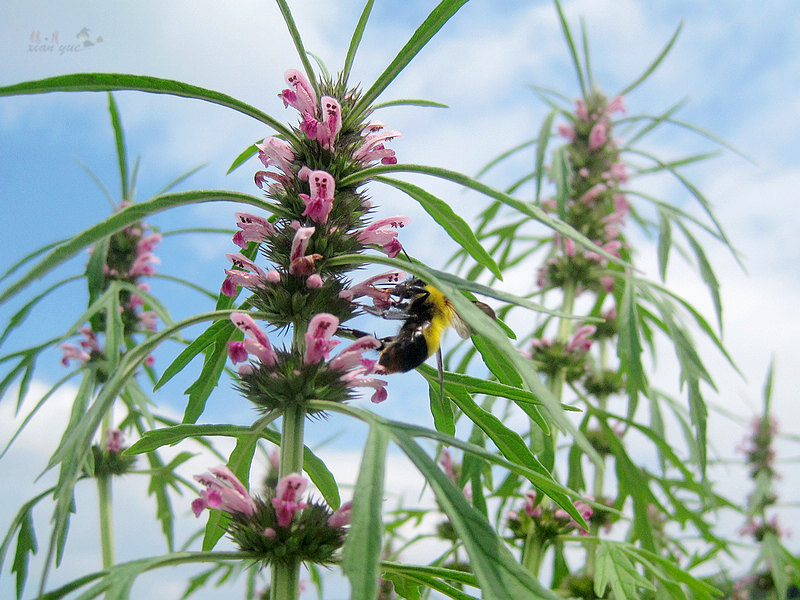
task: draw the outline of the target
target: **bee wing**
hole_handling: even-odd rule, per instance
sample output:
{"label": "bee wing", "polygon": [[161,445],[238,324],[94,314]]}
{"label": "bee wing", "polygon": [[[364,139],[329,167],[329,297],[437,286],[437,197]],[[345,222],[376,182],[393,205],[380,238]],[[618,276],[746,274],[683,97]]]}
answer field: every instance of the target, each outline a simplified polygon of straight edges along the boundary
{"label": "bee wing", "polygon": [[[456,331],[462,339],[470,338],[472,331],[468,324],[464,321],[456,311],[451,306],[451,313],[450,324]],[[479,301],[473,301],[473,304],[483,312],[493,319],[497,318],[493,309],[488,305]]]}
{"label": "bee wing", "polygon": [[455,330],[462,339],[466,339],[470,337],[472,333],[472,331],[468,325],[461,317],[458,313],[451,309],[450,324]]}

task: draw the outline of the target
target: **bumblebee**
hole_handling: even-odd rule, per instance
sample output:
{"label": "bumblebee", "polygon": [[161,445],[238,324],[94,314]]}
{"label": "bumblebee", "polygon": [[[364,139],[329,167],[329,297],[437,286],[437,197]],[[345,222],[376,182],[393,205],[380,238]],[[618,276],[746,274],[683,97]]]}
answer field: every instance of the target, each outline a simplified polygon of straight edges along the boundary
{"label": "bumblebee", "polygon": [[[380,339],[383,345],[378,362],[386,373],[407,372],[419,366],[435,353],[438,354],[438,367],[442,372],[440,346],[442,335],[448,327],[453,327],[462,339],[468,338],[471,333],[469,326],[463,321],[447,298],[437,289],[418,278],[410,278],[389,290],[388,294],[394,298],[390,307],[384,310],[366,309],[372,313],[387,319],[400,319],[404,321],[398,333],[393,337]],[[491,307],[481,302],[474,302],[477,306],[492,318],[496,318]]]}

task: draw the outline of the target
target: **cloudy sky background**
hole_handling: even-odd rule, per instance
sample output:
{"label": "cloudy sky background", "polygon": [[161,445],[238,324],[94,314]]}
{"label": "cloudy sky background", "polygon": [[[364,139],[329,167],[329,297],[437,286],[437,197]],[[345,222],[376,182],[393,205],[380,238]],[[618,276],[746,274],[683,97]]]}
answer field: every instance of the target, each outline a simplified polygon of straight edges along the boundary
{"label": "cloudy sky background", "polygon": [[[794,2],[782,0],[759,6],[743,1],[653,3],[603,0],[564,3],[573,26],[582,15],[588,28],[596,80],[609,96],[638,77],[683,20],[683,31],[671,55],[650,80],[627,98],[629,114],[656,114],[684,98],[690,100],[678,116],[720,136],[753,158],[751,162],[731,153],[684,171],[712,202],[719,219],[743,257],[746,274],[719,243],[705,247],[723,288],[724,340],[745,378],[739,377],[716,352],[704,353],[720,392],[706,398],[748,420],[760,408],[763,379],[772,356],[777,364],[773,409],[787,434],[799,435],[796,391],[800,385],[797,354],[800,244],[798,240],[800,165],[795,146],[800,134],[800,28]],[[228,7],[210,2],[137,3],[65,2],[56,4],[8,2],[0,27],[1,85],[74,72],[123,72],[170,78],[225,92],[290,122],[297,116],[275,97],[283,85],[283,70],[300,65],[277,10],[270,2],[240,2]],[[547,109],[527,87],[536,83],[576,97],[578,88],[551,2],[491,2],[475,0],[466,5],[379,99],[425,98],[449,104],[449,109],[389,108],[378,117],[405,136],[392,143],[402,162],[436,165],[472,174],[497,154],[535,135]],[[91,167],[115,197],[119,196],[113,140],[104,95],[87,93],[0,98],[0,233],[5,247],[0,272],[42,244],[74,234],[110,213],[108,203],[75,159]],[[269,134],[264,126],[237,113],[198,101],[127,92],[116,95],[126,132],[130,157],[142,156],[136,197],[144,201],[182,172],[209,163],[180,189],[217,188],[257,193],[251,179],[255,161],[228,176],[223,173],[246,145]],[[0,498],[0,532],[23,501],[53,481],[47,475],[33,485],[65,423],[69,396],[56,398],[0,464],[0,476],[15,493]],[[435,4],[429,1],[389,2],[377,1],[351,76],[368,88]],[[349,0],[340,2],[290,2],[307,48],[324,59],[333,72],[341,65],[361,4]],[[227,236],[168,237],[157,251],[165,260],[159,271],[189,278],[217,290],[232,244]],[[117,492],[119,560],[164,552],[143,483],[134,480]],[[411,200],[375,185],[370,192],[385,214],[407,214],[414,220],[400,238],[410,253],[439,268],[455,248]],[[54,583],[97,569],[99,561],[93,515],[94,490],[87,486],[78,493],[79,516],[74,518],[65,566],[53,575]],[[86,301],[82,287],[73,284],[53,301],[43,304],[2,353],[23,347],[64,331]],[[337,434],[324,453],[342,481],[352,481],[358,464],[357,436],[341,437],[344,423],[334,420],[309,427],[310,444]],[[150,221],[164,230],[192,226],[232,227],[233,206],[202,205],[155,217]],[[386,417],[407,419],[411,409],[426,426],[424,390],[413,374],[390,386],[390,401],[374,409]],[[649,148],[667,159],[715,149],[715,144],[678,130],[652,138]],[[253,412],[224,385],[210,398],[206,421],[250,422]],[[203,297],[166,282],[153,285],[176,319],[210,308]],[[675,259],[667,283],[713,317],[703,283]],[[745,431],[732,420],[712,413],[711,438],[720,456],[731,457]],[[486,200],[444,183],[408,178],[425,185],[466,216],[482,208]],[[64,373],[56,353],[43,355],[31,393],[34,401]],[[657,177],[641,186],[699,215],[698,207],[676,183]],[[487,182],[502,188],[532,166],[531,152],[487,175]],[[724,492],[741,501],[748,491],[741,468],[720,467]],[[398,461],[389,483],[416,503],[416,483],[409,468]],[[188,377],[169,384],[157,398],[178,418]],[[784,499],[795,503],[799,479],[797,463],[782,464]],[[183,591],[180,574],[163,572],[148,580],[174,598]],[[0,442],[14,432],[14,396],[0,402]],[[655,278],[655,247],[633,234],[641,265]],[[674,390],[676,377],[670,354],[662,354],[657,382]],[[52,51],[31,51],[31,33],[38,31],[43,42],[57,31],[59,42]],[[85,27],[96,44],[77,52],[67,48]],[[179,506],[179,544],[197,523]],[[798,442],[786,439],[778,447],[784,457],[800,457]],[[10,595],[9,557],[0,576],[0,596]],[[48,512],[36,514],[40,544],[45,546]],[[0,321],[5,321],[22,303],[19,298],[0,308]],[[166,367],[176,345],[157,353],[158,367]],[[524,290],[533,282],[522,278],[506,281],[512,290]],[[800,517],[796,505],[782,510],[788,524]],[[79,257],[60,273],[77,273],[85,259]],[[722,515],[722,527],[738,527],[738,520]],[[206,468],[201,456],[187,473]],[[136,587],[133,597],[142,597],[148,588]],[[796,532],[788,547],[799,549]]]}

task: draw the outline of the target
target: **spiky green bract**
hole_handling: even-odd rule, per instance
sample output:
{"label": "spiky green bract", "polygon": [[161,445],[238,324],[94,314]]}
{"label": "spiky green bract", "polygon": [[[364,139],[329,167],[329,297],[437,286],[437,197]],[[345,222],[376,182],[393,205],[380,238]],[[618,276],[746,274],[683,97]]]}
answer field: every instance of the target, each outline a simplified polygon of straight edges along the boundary
{"label": "spiky green bract", "polygon": [[271,490],[266,499],[254,498],[256,512],[251,516],[240,514],[233,514],[228,529],[229,535],[242,551],[255,554],[257,562],[262,566],[278,563],[283,564],[294,564],[302,562],[321,564],[329,564],[334,561],[335,554],[343,544],[346,532],[346,527],[331,526],[327,523],[334,512],[323,502],[308,502],[306,507],[297,511],[288,527],[280,527],[275,509],[271,502]]}
{"label": "spiky green bract", "polygon": [[533,349],[532,357],[538,371],[552,378],[564,369],[567,381],[573,381],[583,376],[586,371],[586,360],[587,352],[581,349],[567,350],[566,344],[557,341],[550,344],[544,344]]}
{"label": "spiky green bract", "polygon": [[113,475],[117,476],[126,474],[131,471],[135,464],[136,460],[136,456],[130,455],[125,455],[120,452],[115,452],[104,449],[97,445],[92,445],[92,451],[94,466],[94,476],[98,478],[107,477]]}
{"label": "spiky green bract", "polygon": [[[261,363],[253,363],[253,370],[249,373],[241,374],[236,388],[261,411],[268,413],[274,411],[284,412],[288,407],[299,405],[304,406],[311,400],[325,400],[338,403],[346,402],[352,399],[351,389],[341,378],[344,373],[339,370],[329,368],[326,361],[304,365],[304,356],[298,351],[277,350],[278,360],[274,366],[267,366]],[[319,412],[305,408],[308,415],[313,416]]]}
{"label": "spiky green bract", "polygon": [[603,398],[607,397],[620,392],[625,389],[625,383],[623,374],[617,370],[605,369],[598,371],[590,369],[583,383],[584,388],[587,394]]}
{"label": "spiky green bract", "polygon": [[353,317],[356,311],[353,304],[338,295],[346,285],[338,278],[331,277],[325,280],[321,288],[311,288],[306,285],[307,280],[282,273],[280,282],[255,289],[250,301],[254,308],[265,314],[265,318],[275,327],[284,327],[294,323],[307,323],[315,314],[328,313],[336,315],[341,322]]}
{"label": "spiky green bract", "polygon": [[606,291],[600,278],[608,276],[610,270],[615,270],[613,265],[603,265],[597,260],[585,255],[580,254],[573,256],[559,256],[549,259],[542,268],[543,272],[540,280],[547,282],[548,286],[562,288],[568,285],[577,285],[583,290],[589,290],[599,293]]}

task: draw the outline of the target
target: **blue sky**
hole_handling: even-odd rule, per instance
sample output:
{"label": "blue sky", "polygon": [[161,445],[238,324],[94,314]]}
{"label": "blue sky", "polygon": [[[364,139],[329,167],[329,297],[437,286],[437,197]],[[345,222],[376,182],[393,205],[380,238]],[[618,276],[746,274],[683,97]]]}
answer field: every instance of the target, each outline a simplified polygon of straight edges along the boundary
{"label": "blue sky", "polygon": [[[583,15],[589,32],[595,76],[607,94],[623,88],[652,60],[682,21],[684,28],[672,54],[650,80],[627,99],[629,112],[654,114],[687,97],[681,118],[712,131],[749,155],[755,164],[731,153],[686,171],[711,200],[724,227],[745,258],[746,275],[721,247],[710,244],[707,249],[722,284],[726,342],[747,380],[737,377],[717,355],[708,357],[721,393],[708,399],[746,417],[760,405],[760,388],[771,356],[777,365],[774,406],[788,432],[796,434],[798,410],[793,393],[800,384],[796,347],[800,320],[794,307],[800,305],[798,222],[800,109],[800,26],[792,0],[775,1],[759,6],[747,1],[693,2],[594,1],[564,2],[572,25]],[[7,2],[0,28],[1,85],[74,72],[124,72],[176,79],[228,93],[289,122],[296,117],[277,100],[284,70],[299,64],[280,16],[272,3],[146,2],[109,5],[102,1],[51,3]],[[530,93],[529,83],[552,87],[574,98],[579,93],[551,2],[494,2],[472,0],[380,98],[426,98],[449,104],[450,109],[391,108],[379,117],[405,136],[393,143],[401,161],[441,166],[471,174],[503,150],[534,136],[547,109]],[[85,93],[0,98],[0,235],[6,249],[0,261],[1,271],[41,244],[74,234],[110,212],[108,203],[75,159],[89,166],[117,198],[116,160],[104,94]],[[261,124],[221,108],[190,100],[128,92],[117,94],[131,157],[142,156],[136,198],[147,199],[178,174],[207,162],[181,189],[216,188],[256,192],[252,184],[253,161],[229,177],[224,174],[233,158],[248,144],[270,133]],[[356,61],[352,80],[368,84],[381,72],[435,3],[378,1]],[[336,71],[361,8],[358,1],[290,3],[307,47]],[[190,276],[211,289],[218,288],[231,244],[226,236],[169,238],[159,250],[162,272]],[[437,232],[426,215],[407,198],[375,186],[371,195],[387,214],[406,213],[415,221],[401,234],[408,250],[439,268],[455,246]],[[75,284],[55,301],[42,306],[7,350],[62,332],[86,298]],[[150,219],[163,230],[189,226],[231,227],[234,207],[205,205]],[[31,491],[28,464],[44,464],[49,450],[33,437],[0,463],[0,475]],[[682,130],[653,138],[651,148],[669,158],[712,149],[713,145]],[[155,288],[178,318],[208,308],[203,296],[163,283]],[[249,420],[252,414],[233,393],[221,387],[209,404],[208,419]],[[703,284],[674,261],[668,284],[712,314]],[[471,215],[486,202],[443,183],[423,181],[434,193],[451,201],[459,214]],[[713,440],[720,453],[728,456],[743,433],[720,417],[712,417]],[[381,414],[403,419],[420,388],[412,375],[405,378],[410,390],[376,408]],[[71,567],[85,573],[97,563],[91,531],[85,539],[76,537]],[[642,185],[691,211],[698,209],[675,184],[657,178]],[[533,161],[532,154],[489,174],[488,182],[501,186]],[[331,460],[345,472],[353,472],[354,447],[335,441]],[[42,386],[64,373],[55,353],[38,365]],[[125,557],[161,552],[153,535],[120,551]],[[159,398],[180,414],[183,386],[169,386]],[[12,398],[0,403],[0,440],[10,433]],[[653,245],[642,239],[641,262],[655,277]],[[35,426],[58,432],[59,412],[55,409]],[[319,441],[342,429],[335,421],[310,433]],[[661,357],[659,375],[666,382],[675,381],[668,355]],[[785,469],[783,484],[787,490],[798,488],[798,472]],[[85,28],[94,45],[85,48],[76,35]],[[3,322],[21,304],[13,302],[0,311]],[[0,595],[6,595],[10,581],[6,571],[0,578]],[[515,279],[506,283],[519,292],[529,284]],[[60,272],[78,272],[83,256]],[[46,46],[55,32],[59,41],[51,51]],[[162,369],[174,346],[158,358]],[[31,47],[38,31],[39,50]]]}

